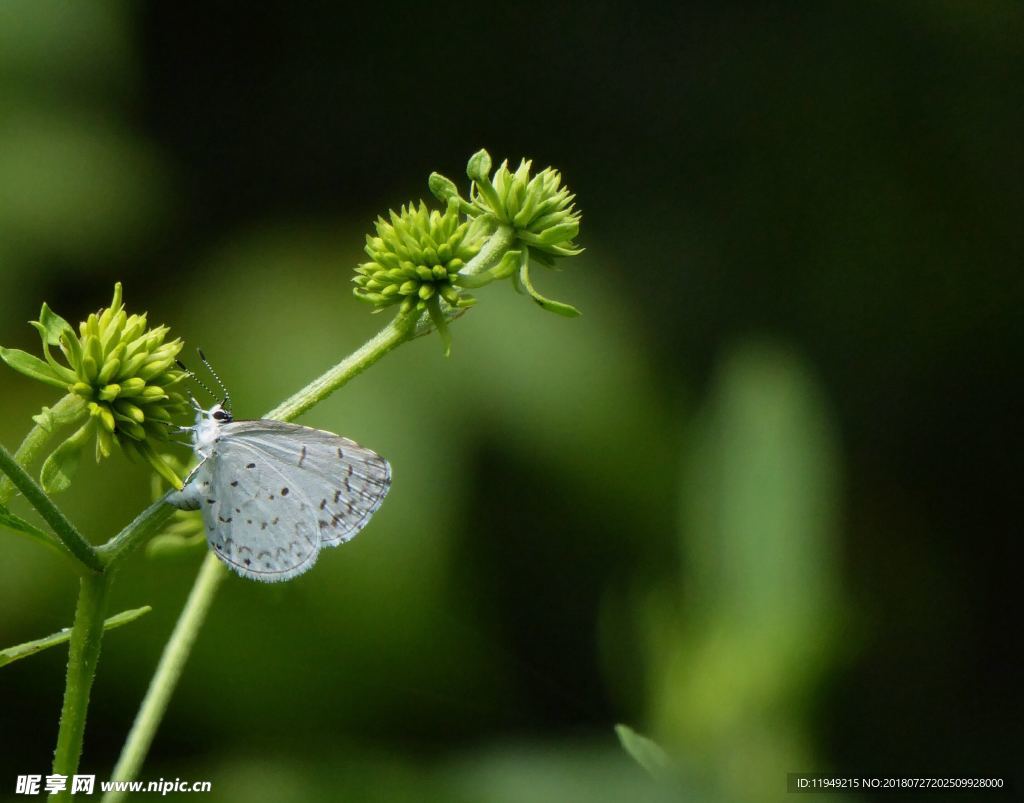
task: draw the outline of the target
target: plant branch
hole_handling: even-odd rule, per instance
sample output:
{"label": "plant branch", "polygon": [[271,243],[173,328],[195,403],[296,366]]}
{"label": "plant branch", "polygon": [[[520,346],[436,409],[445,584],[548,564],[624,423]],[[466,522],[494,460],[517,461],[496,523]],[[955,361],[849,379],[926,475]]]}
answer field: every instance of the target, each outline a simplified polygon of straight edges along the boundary
{"label": "plant branch", "polygon": [[96,550],[80,533],[33,479],[4,447],[0,445],[0,469],[41,515],[64,545],[77,558],[79,562],[92,572],[103,573],[104,567]]}
{"label": "plant branch", "polygon": [[[99,656],[104,628],[104,618],[111,574],[83,576],[80,580],[80,588],[70,646],[65,691],[52,772],[69,778],[77,772],[81,753],[89,698]],[[70,799],[69,789],[54,799]]]}
{"label": "plant branch", "polygon": [[165,495],[145,509],[128,525],[120,532],[97,550],[101,560],[108,568],[113,566],[162,528],[176,512],[175,508],[166,503]]}
{"label": "plant branch", "polygon": [[[132,780],[137,776],[174,690],[181,675],[190,652],[215,596],[217,589],[228,573],[213,552],[208,552],[182,612],[168,641],[111,777],[113,781]],[[103,803],[113,803],[123,798],[124,792],[111,791],[103,797]]]}
{"label": "plant branch", "polygon": [[266,414],[265,418],[285,421],[291,421],[321,401],[410,337],[416,325],[416,315],[397,315],[388,325],[356,351],[301,390]]}

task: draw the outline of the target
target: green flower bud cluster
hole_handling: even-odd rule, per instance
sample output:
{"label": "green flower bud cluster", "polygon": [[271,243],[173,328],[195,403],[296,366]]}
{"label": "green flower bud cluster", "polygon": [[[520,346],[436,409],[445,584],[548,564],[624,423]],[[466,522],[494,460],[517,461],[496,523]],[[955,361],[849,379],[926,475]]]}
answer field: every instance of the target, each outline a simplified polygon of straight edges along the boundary
{"label": "green flower bud cluster", "polygon": [[[67,391],[80,402],[71,413],[56,417],[47,409],[34,419],[46,429],[72,422],[81,426],[53,452],[42,468],[43,487],[51,491],[67,488],[83,447],[95,437],[95,460],[110,456],[114,444],[120,445],[129,456],[141,456],[172,483],[180,482],[156,452],[152,443],[166,441],[173,417],[187,411],[186,399],[175,387],[186,375],[175,363],[183,344],[180,339],[167,340],[168,327],[148,328],[146,315],[126,314],[122,300],[122,286],[117,283],[110,306],[92,314],[79,327],[79,333],[44,304],[38,321],[31,322],[41,335],[45,362],[13,348],[0,350],[0,355],[11,367],[31,377]],[[55,358],[52,347],[58,347],[67,365]]]}
{"label": "green flower bud cluster", "polygon": [[523,159],[514,173],[504,161],[491,178],[491,158],[484,149],[471,156],[466,171],[472,182],[468,200],[462,197],[454,181],[434,172],[428,182],[431,193],[445,204],[445,212],[429,211],[425,204],[402,206],[400,213],[390,212],[390,222],[378,217],[375,235],[367,235],[365,250],[371,260],[356,267],[354,295],[379,309],[398,304],[401,315],[416,314],[417,327],[438,329],[447,353],[451,350],[448,323],[476,300],[464,292],[510,276],[518,291],[528,293],[541,307],[569,317],[580,314],[574,307],[545,298],[534,289],[529,274],[531,259],[553,268],[556,259],[580,254],[574,242],[580,227],[580,214],[573,205],[574,197],[562,183],[561,174],[550,167],[531,176],[531,162]]}
{"label": "green flower bud cluster", "polygon": [[532,161],[523,159],[514,173],[509,170],[507,159],[495,172],[493,179],[489,177],[492,162],[486,150],[481,150],[471,158],[466,171],[473,182],[470,195],[471,209],[467,210],[469,217],[485,216],[498,223],[512,225],[519,241],[536,251],[554,256],[575,256],[583,251],[572,242],[579,232],[581,214],[575,210],[574,195],[563,185],[560,172],[549,167],[530,177]]}
{"label": "green flower bud cluster", "polygon": [[534,289],[529,276],[530,259],[552,268],[557,258],[575,256],[583,251],[573,242],[579,232],[581,216],[573,203],[575,196],[563,185],[560,172],[549,167],[531,176],[532,161],[523,159],[513,173],[505,160],[491,176],[491,159],[486,150],[480,150],[468,160],[467,175],[472,181],[468,200],[461,197],[454,182],[436,173],[430,175],[429,186],[434,195],[447,203],[457,203],[461,212],[469,219],[482,224],[490,238],[505,237],[509,243],[505,249],[496,249],[487,261],[472,265],[462,271],[461,285],[475,287],[511,276],[518,290],[527,292],[542,308],[567,316],[580,314],[574,307],[544,297]]}
{"label": "green flower bud cluster", "polygon": [[441,299],[454,308],[464,308],[474,303],[475,299],[463,293],[456,284],[459,272],[479,250],[483,240],[483,232],[469,222],[459,222],[458,203],[449,203],[444,213],[429,210],[421,200],[419,206],[402,206],[400,213],[390,211],[390,223],[379,217],[376,223],[376,236],[367,235],[365,250],[371,261],[359,265],[356,270],[354,294],[360,299],[381,308],[398,303],[403,314],[415,309],[424,311]]}

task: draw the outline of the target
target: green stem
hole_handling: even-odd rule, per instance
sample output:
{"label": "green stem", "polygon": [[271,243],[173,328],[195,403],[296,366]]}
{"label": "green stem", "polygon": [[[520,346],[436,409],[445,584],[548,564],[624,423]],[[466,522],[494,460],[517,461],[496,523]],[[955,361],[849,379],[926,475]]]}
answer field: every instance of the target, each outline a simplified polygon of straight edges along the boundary
{"label": "green stem", "polygon": [[104,572],[104,567],[95,548],[88,542],[19,463],[4,447],[0,445],[0,469],[49,524],[57,536],[74,556],[89,570],[100,573]]}
{"label": "green stem", "polygon": [[[18,465],[23,467],[27,466],[35,460],[44,449],[54,434],[52,430],[36,424],[27,434],[13,456]],[[67,394],[50,409],[50,413],[58,424],[65,422],[72,414],[81,410],[81,399],[73,394]],[[5,504],[9,501],[15,490],[15,486],[8,477],[4,476],[0,480],[0,504]]]}
{"label": "green stem", "polygon": [[[167,643],[113,773],[112,781],[134,781],[143,762],[219,586],[227,574],[227,570],[212,552],[207,554],[185,606]],[[311,408],[399,345],[417,335],[417,317],[399,315],[359,349],[283,403],[266,414],[266,418],[289,421]],[[152,529],[151,525],[160,515],[160,506],[170,515],[174,510],[161,501],[150,507],[104,548],[104,556],[109,565],[142,541]],[[121,798],[121,793],[112,792],[103,797],[104,803],[113,803]]]}
{"label": "green stem", "polygon": [[476,276],[496,266],[501,260],[506,252],[514,245],[516,240],[515,229],[509,225],[501,224],[490,236],[478,253],[465,265],[459,273],[468,276]]}
{"label": "green stem", "polygon": [[82,750],[83,738],[90,693],[95,674],[101,646],[107,597],[111,574],[83,576],[80,581],[80,589],[70,643],[65,692],[52,772],[69,777],[69,788],[55,799],[70,799],[70,779],[77,771]]}
{"label": "green stem", "polygon": [[[184,608],[166,645],[148,689],[111,777],[113,781],[131,781],[137,776],[179,679],[196,638],[210,608],[218,588],[228,573],[213,553],[208,552]],[[110,791],[103,798],[103,803],[111,803],[122,799],[124,792]]]}
{"label": "green stem", "polygon": [[416,317],[398,315],[376,335],[356,351],[287,400],[266,414],[265,418],[286,421],[291,421],[321,401],[410,337],[416,324]]}
{"label": "green stem", "polygon": [[176,511],[173,507],[167,504],[164,497],[150,505],[119,533],[105,544],[97,549],[102,561],[108,568],[114,566],[139,545],[158,532],[173,516]]}

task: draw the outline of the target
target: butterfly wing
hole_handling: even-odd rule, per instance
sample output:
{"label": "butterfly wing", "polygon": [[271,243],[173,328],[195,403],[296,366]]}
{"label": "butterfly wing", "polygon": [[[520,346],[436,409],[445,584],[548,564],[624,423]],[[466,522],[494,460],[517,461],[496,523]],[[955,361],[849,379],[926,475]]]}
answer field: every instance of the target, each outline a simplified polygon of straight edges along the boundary
{"label": "butterfly wing", "polygon": [[247,444],[221,439],[197,470],[191,484],[195,484],[209,544],[216,555],[241,576],[265,582],[276,582],[290,579],[308,570],[315,563],[320,546],[314,508],[300,488],[281,497],[279,490],[288,479],[280,470]]}
{"label": "butterfly wing", "polygon": [[252,450],[277,470],[284,483],[277,489],[278,499],[286,487],[289,494],[299,490],[314,510],[311,520],[318,528],[321,546],[336,546],[349,540],[361,530],[380,506],[390,487],[391,479],[390,464],[380,456],[349,439],[321,430],[272,420],[237,421],[223,428],[226,442]]}

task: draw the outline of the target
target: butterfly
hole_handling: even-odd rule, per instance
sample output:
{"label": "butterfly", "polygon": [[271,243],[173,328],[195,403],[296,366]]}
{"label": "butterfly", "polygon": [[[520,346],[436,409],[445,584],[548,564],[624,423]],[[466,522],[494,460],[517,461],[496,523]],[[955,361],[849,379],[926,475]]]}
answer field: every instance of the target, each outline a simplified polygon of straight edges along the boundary
{"label": "butterfly", "polygon": [[381,504],[391,485],[391,467],[385,459],[347,438],[325,431],[273,420],[235,420],[222,403],[205,410],[193,399],[197,424],[184,429],[191,432],[194,451],[202,460],[185,481],[184,488],[169,495],[166,501],[183,510],[201,510],[209,547],[229,568],[244,577],[264,582],[286,581],[309,570],[316,561],[321,548],[338,546],[354,537],[365,526]]}

